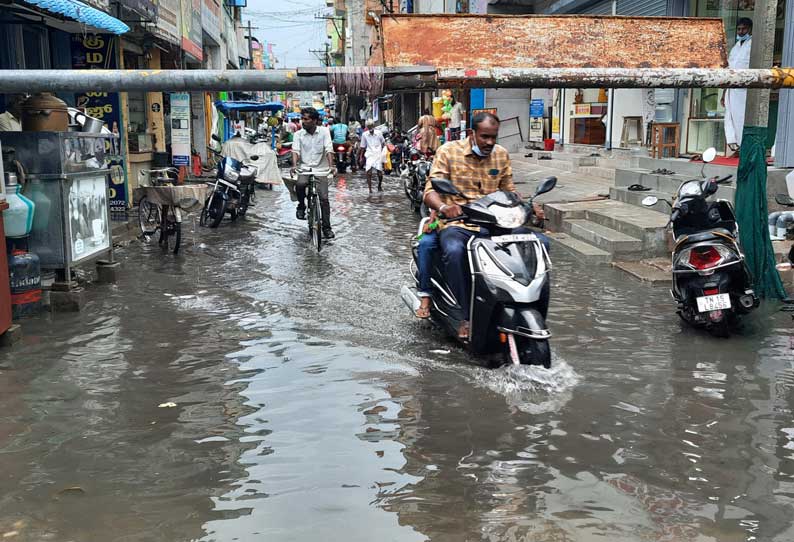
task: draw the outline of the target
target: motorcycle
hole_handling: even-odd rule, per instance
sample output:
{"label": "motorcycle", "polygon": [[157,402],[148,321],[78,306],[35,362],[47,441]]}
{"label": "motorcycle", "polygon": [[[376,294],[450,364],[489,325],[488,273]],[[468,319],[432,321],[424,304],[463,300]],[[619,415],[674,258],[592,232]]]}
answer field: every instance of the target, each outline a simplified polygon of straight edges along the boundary
{"label": "motorcycle", "polygon": [[253,155],[243,163],[230,157],[223,157],[219,162],[214,183],[208,183],[212,190],[205,202],[200,218],[200,224],[214,228],[218,227],[227,212],[233,221],[239,216],[244,216],[253,199],[257,167],[251,164],[259,159],[258,155]]}
{"label": "motorcycle", "polygon": [[428,154],[423,153],[414,147],[410,147],[409,158],[401,165],[400,174],[406,196],[409,200],[413,211],[419,213],[423,205],[423,198],[425,186],[432,164],[432,160],[428,159]]}
{"label": "motorcycle", "polygon": [[[532,199],[555,188],[557,179],[549,176],[540,183],[533,197],[524,203],[515,193],[495,192],[463,206],[464,215],[447,219],[485,227],[489,232],[489,236],[472,238],[467,248],[471,274],[471,313],[465,316],[444,277],[440,255],[435,256],[432,268],[432,282],[434,286],[430,315],[431,321],[457,339],[460,321],[467,317],[470,323],[469,339],[465,342],[473,353],[489,355],[486,364],[493,369],[507,363],[551,366],[550,333],[546,324],[549,301],[551,261],[543,243],[534,233],[511,233],[514,229],[527,223],[533,214]],[[402,286],[401,298],[414,313],[419,307],[417,257],[418,240],[412,243],[413,259],[410,268],[416,287]],[[433,179],[432,188],[440,194],[465,197],[450,181]],[[419,227],[420,234],[426,220]]]}
{"label": "motorcycle", "polygon": [[[718,190],[720,185],[729,182],[732,176],[705,178],[701,171],[701,179],[686,180],[679,186],[673,203],[665,200],[671,210],[670,222],[675,244],[672,256],[673,283],[671,294],[677,304],[677,312],[683,320],[696,327],[705,328],[715,336],[728,337],[739,316],[748,313],[759,305],[759,301],[752,288],[752,280],[738,238],[738,227],[732,204],[725,200],[709,200]],[[716,157],[716,150],[711,148],[703,153],[704,167]],[[650,208],[660,201],[656,196],[648,196],[641,202]]]}
{"label": "motorcycle", "polygon": [[347,167],[351,164],[350,157],[350,151],[351,145],[349,141],[344,143],[333,143],[335,154],[335,165],[338,173],[342,174],[346,173]]}

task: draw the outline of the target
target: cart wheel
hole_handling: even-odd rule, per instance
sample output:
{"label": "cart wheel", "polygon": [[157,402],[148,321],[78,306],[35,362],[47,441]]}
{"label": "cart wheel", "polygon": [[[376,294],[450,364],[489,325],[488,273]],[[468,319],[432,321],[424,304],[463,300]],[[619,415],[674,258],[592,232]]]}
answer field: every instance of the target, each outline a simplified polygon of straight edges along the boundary
{"label": "cart wheel", "polygon": [[145,196],[140,200],[138,209],[139,219],[139,224],[142,234],[149,235],[155,233],[160,226],[161,222],[161,214],[159,205],[154,204]]}

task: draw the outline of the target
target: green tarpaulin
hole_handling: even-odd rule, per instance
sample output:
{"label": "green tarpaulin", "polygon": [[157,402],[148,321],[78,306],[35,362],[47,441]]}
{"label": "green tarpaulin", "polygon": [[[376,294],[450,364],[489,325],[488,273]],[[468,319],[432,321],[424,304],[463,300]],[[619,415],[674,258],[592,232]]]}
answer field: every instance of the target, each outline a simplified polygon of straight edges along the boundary
{"label": "green tarpaulin", "polygon": [[779,275],[775,267],[776,261],[768,230],[767,179],[766,149],[767,127],[759,127],[745,126],[743,131],[739,165],[737,175],[737,187],[735,203],[741,245],[746,257],[746,262],[754,281],[754,288],[757,295],[766,298],[785,298],[786,294]]}

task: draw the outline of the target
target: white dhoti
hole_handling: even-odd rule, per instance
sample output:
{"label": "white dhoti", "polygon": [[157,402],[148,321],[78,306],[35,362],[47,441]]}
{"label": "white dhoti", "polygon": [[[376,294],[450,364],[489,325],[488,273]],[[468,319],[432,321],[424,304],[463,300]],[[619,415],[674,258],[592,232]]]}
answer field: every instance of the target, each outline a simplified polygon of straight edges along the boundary
{"label": "white dhoti", "polygon": [[727,89],[725,93],[725,132],[726,142],[728,145],[735,144],[741,146],[743,128],[745,117],[745,110],[747,91],[746,89]]}
{"label": "white dhoti", "polygon": [[377,149],[368,147],[365,152],[365,171],[369,171],[371,169],[375,169],[379,171],[383,171],[383,166],[382,149]]}

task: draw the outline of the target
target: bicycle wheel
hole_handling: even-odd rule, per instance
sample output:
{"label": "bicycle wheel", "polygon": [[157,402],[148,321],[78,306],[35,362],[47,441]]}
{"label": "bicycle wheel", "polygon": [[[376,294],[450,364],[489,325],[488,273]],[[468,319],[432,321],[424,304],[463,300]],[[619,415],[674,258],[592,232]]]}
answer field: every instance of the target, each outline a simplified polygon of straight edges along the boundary
{"label": "bicycle wheel", "polygon": [[312,200],[312,204],[310,208],[310,216],[311,228],[310,232],[312,244],[316,247],[318,253],[320,252],[322,245],[322,233],[321,229],[322,225],[322,221],[321,210],[317,196],[313,195]]}
{"label": "bicycle wheel", "polygon": [[142,234],[149,235],[155,233],[160,226],[161,222],[161,215],[159,206],[150,202],[145,195],[140,201],[138,210],[139,218],[139,224]]}
{"label": "bicycle wheel", "polygon": [[164,249],[175,254],[178,253],[181,243],[181,223],[177,222],[173,206],[169,207],[166,213],[165,220],[161,232],[160,242]]}

